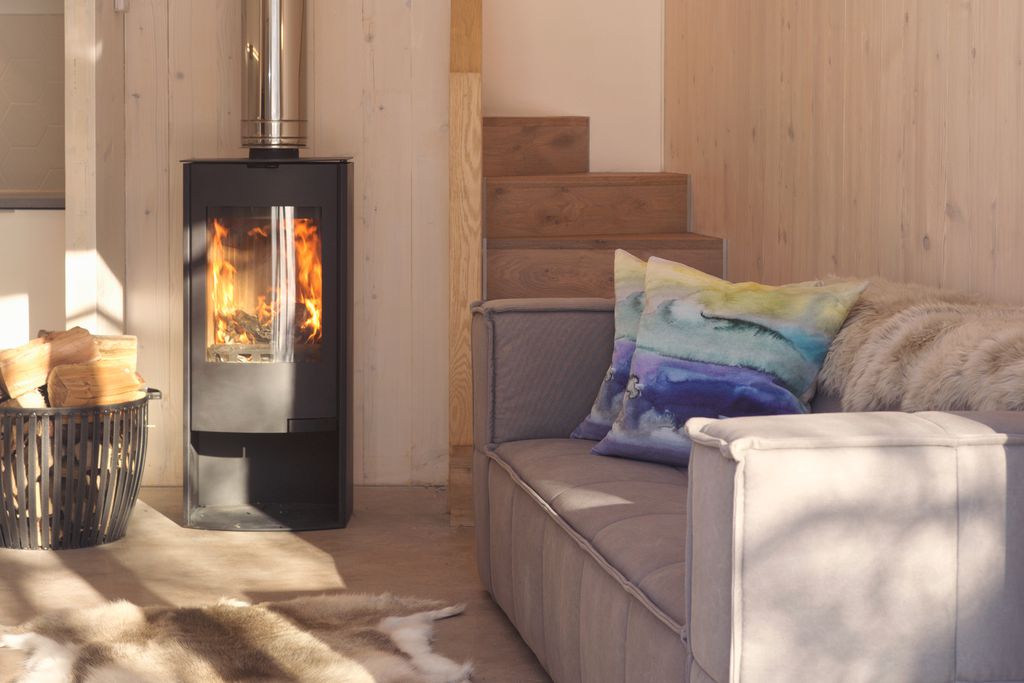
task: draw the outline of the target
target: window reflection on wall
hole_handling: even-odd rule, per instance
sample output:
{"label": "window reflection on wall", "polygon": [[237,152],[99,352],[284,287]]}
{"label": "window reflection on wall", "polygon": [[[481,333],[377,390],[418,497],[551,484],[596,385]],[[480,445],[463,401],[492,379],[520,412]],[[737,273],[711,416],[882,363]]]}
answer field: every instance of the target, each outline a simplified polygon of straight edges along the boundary
{"label": "window reflection on wall", "polygon": [[20,198],[62,201],[64,190],[64,56],[63,17],[61,3],[44,0],[0,0],[0,198],[8,206],[16,207]]}

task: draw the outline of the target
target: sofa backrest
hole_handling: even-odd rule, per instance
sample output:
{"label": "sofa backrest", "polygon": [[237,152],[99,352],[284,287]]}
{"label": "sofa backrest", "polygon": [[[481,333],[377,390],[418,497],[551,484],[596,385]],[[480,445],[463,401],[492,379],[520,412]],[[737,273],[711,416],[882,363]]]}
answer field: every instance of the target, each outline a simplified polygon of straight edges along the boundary
{"label": "sofa backrest", "polygon": [[810,404],[812,413],[828,413],[845,412],[842,407],[841,398],[824,392],[820,392],[815,395]]}

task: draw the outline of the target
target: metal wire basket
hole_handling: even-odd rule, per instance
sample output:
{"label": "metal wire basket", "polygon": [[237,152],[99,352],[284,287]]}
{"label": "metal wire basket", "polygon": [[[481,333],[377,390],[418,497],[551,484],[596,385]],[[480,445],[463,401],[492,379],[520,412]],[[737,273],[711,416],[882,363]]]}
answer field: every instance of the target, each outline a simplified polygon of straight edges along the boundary
{"label": "metal wire basket", "polygon": [[149,400],[160,396],[159,392],[151,389],[145,396],[133,401],[112,405],[70,408],[0,408],[0,547],[27,549],[61,549],[87,547],[117,540],[124,536],[129,518],[136,502],[145,462]]}

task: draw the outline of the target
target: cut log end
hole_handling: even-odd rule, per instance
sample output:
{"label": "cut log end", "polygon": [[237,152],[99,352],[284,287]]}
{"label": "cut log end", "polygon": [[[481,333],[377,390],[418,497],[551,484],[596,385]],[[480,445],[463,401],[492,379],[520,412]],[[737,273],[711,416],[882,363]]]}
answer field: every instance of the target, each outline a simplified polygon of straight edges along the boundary
{"label": "cut log end", "polygon": [[126,364],[107,361],[100,361],[92,363],[65,365],[54,368],[47,382],[48,396],[52,407],[73,407],[95,405],[107,405],[141,398],[145,390],[145,384],[142,378]]}
{"label": "cut log end", "polygon": [[18,347],[0,352],[0,384],[6,397],[16,398],[46,384],[48,376],[53,369],[61,365],[93,362],[100,358],[97,342],[88,331],[79,326],[66,331],[49,333]]}

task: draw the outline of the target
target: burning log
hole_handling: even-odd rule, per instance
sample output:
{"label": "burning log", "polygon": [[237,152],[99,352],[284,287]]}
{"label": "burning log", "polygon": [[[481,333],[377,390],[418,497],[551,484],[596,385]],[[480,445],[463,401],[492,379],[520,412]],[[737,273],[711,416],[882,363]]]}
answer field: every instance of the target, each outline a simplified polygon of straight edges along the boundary
{"label": "burning log", "polygon": [[98,360],[100,356],[95,339],[89,332],[79,326],[65,332],[53,332],[15,348],[0,352],[0,384],[7,397],[16,398],[46,384],[48,376],[54,368],[64,364],[87,363]]}
{"label": "burning log", "polygon": [[55,367],[50,374],[47,384],[48,394],[51,406],[55,407],[74,406],[107,405],[144,397],[145,385],[143,379],[126,364],[101,361],[83,364],[63,365]]}
{"label": "burning log", "polygon": [[251,339],[259,343],[269,343],[272,338],[272,327],[270,324],[262,325],[257,317],[241,309],[237,309],[234,314],[233,323],[238,328]]}

